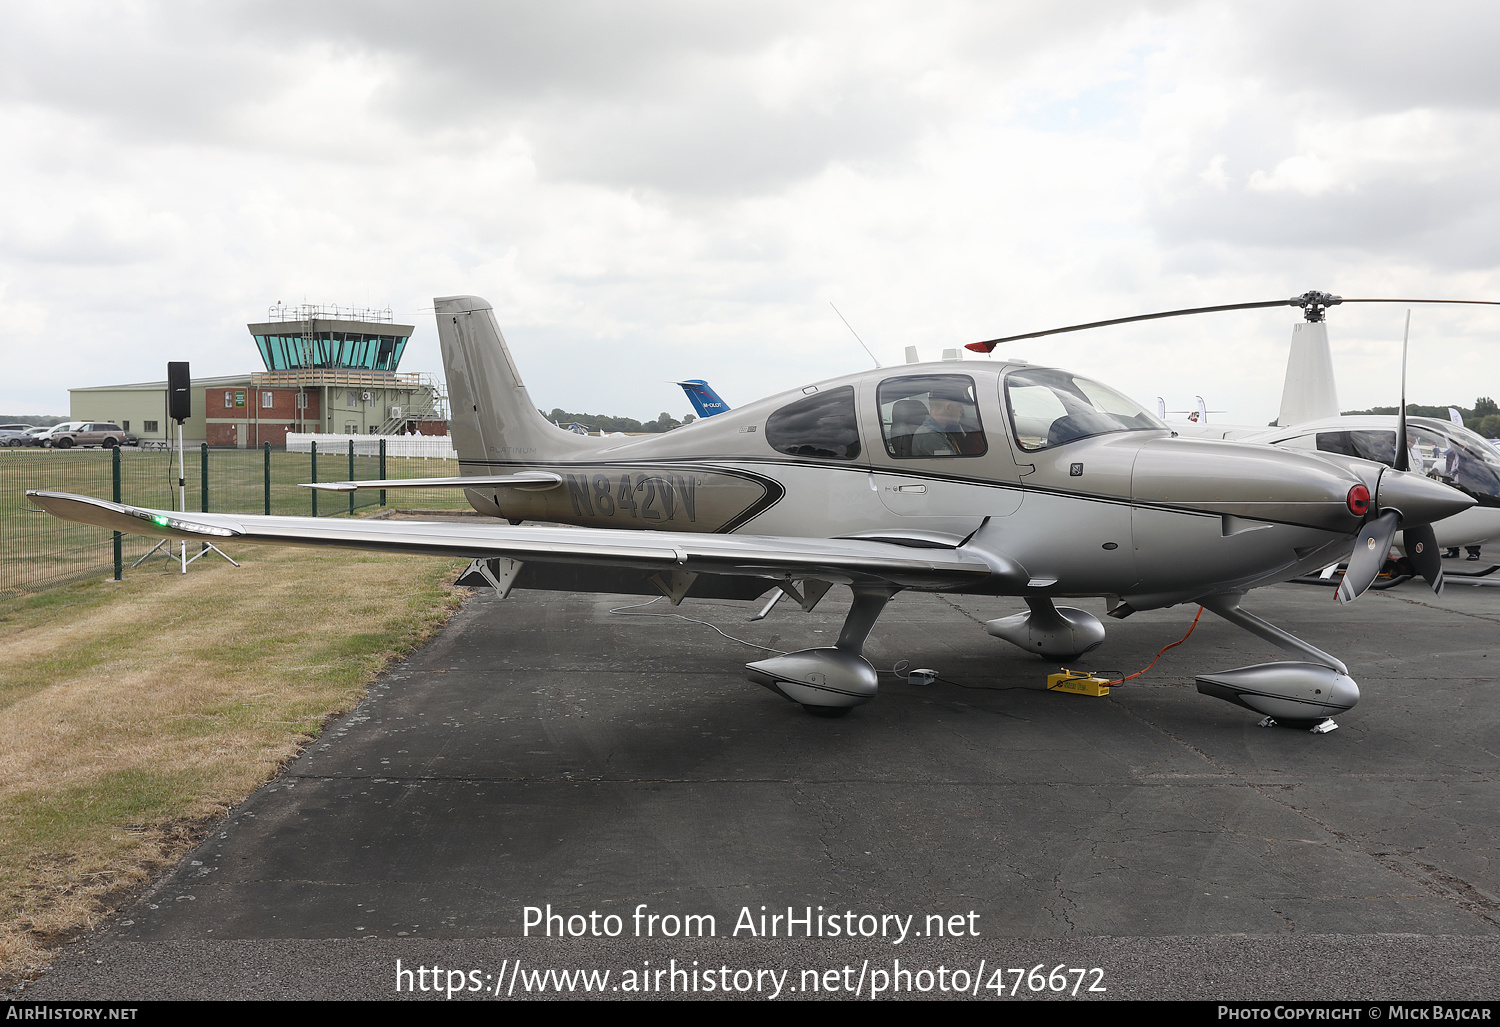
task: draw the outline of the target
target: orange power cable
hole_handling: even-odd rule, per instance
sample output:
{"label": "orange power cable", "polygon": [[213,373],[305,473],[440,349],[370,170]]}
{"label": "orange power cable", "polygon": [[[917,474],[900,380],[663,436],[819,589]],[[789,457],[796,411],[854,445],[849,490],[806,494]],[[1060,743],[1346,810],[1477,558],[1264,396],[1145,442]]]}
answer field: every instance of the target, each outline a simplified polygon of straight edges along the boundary
{"label": "orange power cable", "polygon": [[1163,654],[1170,649],[1183,644],[1194,631],[1204,608],[1200,606],[1198,613],[1185,635],[1177,641],[1169,644],[1158,651],[1155,659],[1145,668],[1134,674],[1107,682],[1111,686],[1118,685],[1143,675],[1151,669],[1160,659]]}

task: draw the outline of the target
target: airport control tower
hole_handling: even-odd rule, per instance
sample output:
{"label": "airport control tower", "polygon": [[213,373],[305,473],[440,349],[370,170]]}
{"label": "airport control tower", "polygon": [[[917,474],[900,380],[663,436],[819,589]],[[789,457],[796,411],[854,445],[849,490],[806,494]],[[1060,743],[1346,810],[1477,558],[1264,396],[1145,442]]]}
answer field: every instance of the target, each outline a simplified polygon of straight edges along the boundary
{"label": "airport control tower", "polygon": [[409,426],[442,421],[446,415],[438,382],[431,375],[399,373],[399,362],[415,326],[395,324],[390,310],[305,304],[289,305],[278,303],[268,310],[268,321],[248,325],[267,370],[251,374],[251,388],[258,402],[287,406],[286,410],[265,411],[271,418],[292,421],[296,431],[353,434],[398,434]]}
{"label": "airport control tower", "polygon": [[[289,433],[353,435],[447,434],[446,402],[439,379],[429,373],[402,373],[397,368],[415,326],[395,324],[391,311],[309,305],[290,306],[279,303],[269,309],[267,321],[248,325],[266,370],[193,379],[192,415],[185,426],[186,438],[194,443],[237,448],[285,445]],[[148,444],[165,443],[172,437],[166,402],[166,381],[70,388],[72,420],[112,421]]]}

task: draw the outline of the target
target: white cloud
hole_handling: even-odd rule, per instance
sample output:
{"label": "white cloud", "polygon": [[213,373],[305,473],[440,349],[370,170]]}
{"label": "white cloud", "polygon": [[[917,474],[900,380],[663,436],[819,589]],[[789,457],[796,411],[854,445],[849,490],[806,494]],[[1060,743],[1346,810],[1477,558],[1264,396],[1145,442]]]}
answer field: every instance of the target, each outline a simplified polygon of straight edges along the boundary
{"label": "white cloud", "polygon": [[[1481,43],[1500,17],[1484,5],[1320,7],[1179,3],[596,3],[45,5],[0,10],[0,122],[10,157],[0,169],[0,271],[8,355],[66,345],[76,361],[30,365],[0,388],[0,409],[65,412],[67,386],[159,378],[164,360],[190,358],[203,374],[243,370],[257,359],[244,326],[277,299],[389,305],[419,326],[404,367],[439,370],[428,307],[433,295],[472,291],[494,302],[538,403],[640,416],[687,408],[666,377],[708,376],[733,403],[862,365],[867,359],[827,304],[832,300],[887,363],[913,343],[928,355],[975,338],[1155,309],[1287,295],[1313,287],[1364,295],[1500,296],[1500,204],[1493,193],[1500,128],[1497,75]],[[1197,393],[1251,422],[1274,415],[1290,312],[1153,324],[1028,344],[1023,350],[1180,407]],[[1469,364],[1500,328],[1494,315],[1424,309],[1415,322],[1435,350],[1414,366],[1413,397],[1470,403],[1446,367]],[[1332,317],[1342,397],[1353,406],[1380,401],[1390,379],[1390,316],[1351,306]]]}

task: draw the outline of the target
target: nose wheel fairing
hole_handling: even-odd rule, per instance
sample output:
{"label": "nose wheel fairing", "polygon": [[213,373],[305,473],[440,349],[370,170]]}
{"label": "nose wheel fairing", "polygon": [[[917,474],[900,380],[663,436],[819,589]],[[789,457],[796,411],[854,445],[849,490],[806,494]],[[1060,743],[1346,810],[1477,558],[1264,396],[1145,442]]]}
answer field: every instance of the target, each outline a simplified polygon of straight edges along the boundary
{"label": "nose wheel fairing", "polygon": [[1304,660],[1263,664],[1195,676],[1198,691],[1260,713],[1278,723],[1297,726],[1322,725],[1322,732],[1336,727],[1329,718],[1352,708],[1360,698],[1359,688],[1341,661],[1278,627],[1238,607],[1242,593],[1225,593],[1200,599],[1201,606]]}
{"label": "nose wheel fairing", "polygon": [[1196,678],[1197,690],[1203,694],[1219,698],[1287,724],[1318,723],[1350,709],[1359,701],[1359,688],[1352,678],[1329,667],[1311,663],[1289,661],[1251,666],[1217,673],[1200,674]]}

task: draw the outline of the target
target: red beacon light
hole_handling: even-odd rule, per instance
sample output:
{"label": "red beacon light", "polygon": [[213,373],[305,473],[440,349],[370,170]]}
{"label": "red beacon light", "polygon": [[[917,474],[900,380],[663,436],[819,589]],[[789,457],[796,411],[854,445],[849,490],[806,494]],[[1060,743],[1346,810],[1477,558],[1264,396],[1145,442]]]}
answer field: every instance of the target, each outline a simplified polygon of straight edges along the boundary
{"label": "red beacon light", "polygon": [[1356,484],[1349,491],[1346,498],[1346,503],[1350,512],[1356,516],[1364,516],[1369,512],[1371,500],[1369,490],[1362,484]]}

